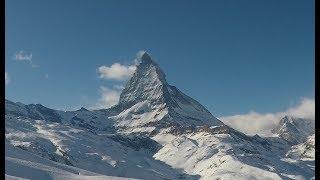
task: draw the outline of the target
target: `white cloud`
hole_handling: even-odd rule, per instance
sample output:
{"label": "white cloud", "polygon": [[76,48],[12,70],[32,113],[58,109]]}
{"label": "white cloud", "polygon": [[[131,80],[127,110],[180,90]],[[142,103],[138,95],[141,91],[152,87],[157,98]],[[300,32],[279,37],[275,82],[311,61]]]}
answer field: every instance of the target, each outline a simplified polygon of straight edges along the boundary
{"label": "white cloud", "polygon": [[269,113],[263,114],[252,111],[247,114],[234,115],[230,116],[223,117],[219,118],[226,124],[246,134],[252,135],[256,134],[263,135],[269,135],[269,130],[270,130],[277,124],[279,117],[275,114]]}
{"label": "white cloud", "polygon": [[22,50],[17,52],[14,54],[16,60],[23,61],[32,61],[32,53],[28,53]]}
{"label": "white cloud", "polygon": [[15,52],[14,57],[15,60],[20,61],[25,61],[29,63],[32,67],[38,67],[38,65],[34,64],[32,60],[32,55],[33,57],[32,53],[29,53],[25,51],[21,50],[17,52]]}
{"label": "white cloud", "polygon": [[286,115],[290,115],[303,118],[307,118],[314,121],[315,117],[315,99],[303,98],[302,99],[299,104],[293,107],[288,108],[285,112],[267,113],[259,113],[252,111],[247,114],[234,115],[230,116],[221,117],[220,119],[226,124],[234,128],[247,134],[254,135],[254,134],[265,135],[267,136],[270,135],[270,130],[275,127],[281,118]]}
{"label": "white cloud", "polygon": [[11,83],[10,82],[10,78],[7,72],[5,72],[5,84]]}
{"label": "white cloud", "polygon": [[112,89],[104,86],[101,86],[99,90],[101,95],[101,96],[97,104],[93,107],[90,109],[95,109],[108,108],[112,106],[117,104],[118,103],[121,92],[119,89],[113,88]]}
{"label": "white cloud", "polygon": [[136,66],[131,65],[129,66],[122,65],[118,63],[115,63],[110,66],[111,67],[105,66],[100,66],[98,69],[99,74],[100,72],[100,78],[114,80],[125,80],[131,77],[135,70],[136,70]]}
{"label": "white cloud", "polygon": [[295,107],[289,108],[286,113],[289,114],[299,117],[307,118],[310,119],[315,120],[315,100],[313,99],[306,98],[302,98],[302,99],[299,105]]}

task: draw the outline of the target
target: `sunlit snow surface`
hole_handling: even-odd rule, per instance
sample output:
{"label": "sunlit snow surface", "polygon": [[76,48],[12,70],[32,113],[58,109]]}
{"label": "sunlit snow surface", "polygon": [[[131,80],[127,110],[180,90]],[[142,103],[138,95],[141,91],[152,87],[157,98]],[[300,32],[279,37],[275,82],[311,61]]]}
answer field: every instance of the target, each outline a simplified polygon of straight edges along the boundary
{"label": "sunlit snow surface", "polygon": [[[53,179],[73,179],[90,176],[97,178],[112,178],[104,176],[125,177],[143,179],[160,179],[164,178],[173,179],[179,178],[192,179],[210,179],[214,178],[231,179],[279,179],[294,178],[309,179],[314,176],[314,156],[309,157],[289,156],[289,154],[302,154],[307,144],[302,144],[292,147],[278,137],[264,138],[257,136],[249,137],[235,131],[230,131],[226,133],[214,133],[220,126],[213,127],[208,130],[200,130],[193,132],[181,134],[174,134],[168,133],[168,129],[163,129],[149,140],[133,139],[130,134],[122,135],[109,128],[93,130],[88,127],[70,123],[71,116],[62,115],[64,123],[51,122],[44,120],[37,120],[22,116],[13,115],[9,113],[6,117],[6,170],[7,178],[19,177],[35,179],[31,176],[38,174],[29,172],[36,171],[41,176],[49,177]],[[73,111],[79,117],[85,117],[98,116],[97,112],[85,111],[83,116],[80,111]],[[128,116],[132,117],[134,113],[130,109],[122,112],[118,116],[129,120]],[[140,114],[138,118],[147,118],[152,111],[148,110],[144,113]],[[134,133],[147,131],[145,129],[135,129]],[[119,122],[110,120],[106,125]],[[313,142],[312,136],[308,140],[309,144]],[[310,155],[309,150],[303,154]],[[95,121],[102,121],[96,117]],[[108,117],[103,117],[107,121]],[[134,129],[126,129],[130,131]]]}
{"label": "sunlit snow surface", "polygon": [[[174,177],[184,175],[181,171],[174,169],[162,162],[156,160],[152,158],[148,151],[143,149],[137,150],[132,147],[128,147],[116,141],[117,136],[113,136],[109,134],[96,134],[84,129],[72,127],[65,125],[43,121],[28,119],[30,118],[16,117],[6,115],[6,151],[6,156],[9,158],[10,151],[14,150],[25,151],[40,156],[45,159],[80,168],[100,174],[111,176],[117,176],[146,179],[161,179],[167,177]],[[6,174],[14,176],[15,171],[11,171]],[[6,170],[10,171],[10,166]],[[26,171],[24,175],[29,175]]]}

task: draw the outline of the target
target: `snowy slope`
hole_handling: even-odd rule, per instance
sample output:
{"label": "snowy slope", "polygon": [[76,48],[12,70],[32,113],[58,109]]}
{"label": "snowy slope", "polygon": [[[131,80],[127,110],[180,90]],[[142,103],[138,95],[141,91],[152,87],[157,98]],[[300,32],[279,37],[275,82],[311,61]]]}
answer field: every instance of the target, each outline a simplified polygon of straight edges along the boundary
{"label": "snowy slope", "polygon": [[[126,139],[129,143],[131,139],[124,136],[120,136],[113,134],[96,134],[91,132],[86,129],[59,123],[40,120],[36,120],[26,117],[6,115],[6,139],[9,144],[13,146],[37,155],[49,160],[80,168],[100,174],[111,176],[116,176],[136,178],[145,178],[160,179],[179,176],[183,176],[183,172],[172,168],[164,163],[153,159],[149,152],[154,148],[149,144],[153,141],[139,138],[133,143],[122,144],[126,142]],[[139,144],[140,141],[140,147],[134,147],[135,144]],[[143,143],[148,143],[144,147]]]}
{"label": "snowy slope", "polygon": [[177,136],[165,134],[159,134],[153,138],[161,143],[165,146],[157,152],[154,156],[157,159],[165,162],[175,168],[181,168],[190,174],[197,174],[201,175],[201,179],[210,179],[214,178],[229,179],[284,179],[289,176],[294,177],[301,177],[308,179],[314,176],[314,170],[309,168],[308,164],[296,162],[291,162],[283,159],[285,153],[289,148],[284,141],[274,140],[267,140],[256,137],[245,139],[240,135],[229,133],[214,134],[206,132],[196,132]]}
{"label": "snowy slope", "polygon": [[291,147],[291,148],[286,155],[286,156],[294,159],[307,160],[315,160],[315,134],[314,134],[310,136],[309,136],[306,142],[302,143],[299,144]]}
{"label": "snowy slope", "polygon": [[5,167],[6,179],[13,179],[11,180],[18,179],[104,179],[111,180],[132,179],[130,178],[124,178],[118,177],[106,176],[85,170],[78,168],[59,163],[51,161],[31,153],[20,149],[13,146],[6,141],[5,154],[6,158],[5,159]]}

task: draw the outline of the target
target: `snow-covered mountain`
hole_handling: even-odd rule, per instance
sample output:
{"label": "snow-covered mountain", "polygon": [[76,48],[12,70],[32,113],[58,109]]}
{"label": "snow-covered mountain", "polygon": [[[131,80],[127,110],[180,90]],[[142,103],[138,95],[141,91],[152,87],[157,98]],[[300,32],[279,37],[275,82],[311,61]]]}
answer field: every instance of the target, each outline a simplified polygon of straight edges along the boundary
{"label": "snow-covered mountain", "polygon": [[272,131],[272,132],[276,134],[280,137],[284,139],[293,144],[296,144],[305,142],[310,135],[314,134],[315,130],[315,125],[314,121],[307,119],[294,117],[292,116],[286,116],[281,119],[279,123]]}
{"label": "snow-covered mountain", "polygon": [[119,104],[114,108],[123,110],[122,112],[112,118],[117,121],[117,127],[127,132],[142,132],[152,134],[158,133],[161,129],[166,128],[171,132],[180,133],[193,130],[198,126],[202,126],[206,125],[213,126],[223,125],[223,123],[215,117],[199,103],[190,97],[181,92],[175,87],[170,85],[166,82],[165,75],[158,65],[155,63],[147,52],[143,52],[137,57],[140,63],[137,67],[137,69],[125,87],[120,96]]}
{"label": "snow-covered mountain", "polygon": [[[74,111],[60,111],[47,108],[39,104],[24,105],[6,100],[5,104],[6,120],[6,173],[8,178],[18,177],[36,179],[30,172],[37,172],[48,178],[56,179],[99,178],[104,179],[120,177],[143,179],[309,179],[314,177],[314,161],[297,161],[288,156],[288,151],[292,150],[291,143],[281,137],[272,137],[248,136],[224,124],[198,102],[167,83],[164,73],[148,53],[142,52],[137,58],[140,62],[134,74],[121,93],[119,103],[111,108],[90,111],[84,108]],[[283,132],[281,127],[274,132]]]}

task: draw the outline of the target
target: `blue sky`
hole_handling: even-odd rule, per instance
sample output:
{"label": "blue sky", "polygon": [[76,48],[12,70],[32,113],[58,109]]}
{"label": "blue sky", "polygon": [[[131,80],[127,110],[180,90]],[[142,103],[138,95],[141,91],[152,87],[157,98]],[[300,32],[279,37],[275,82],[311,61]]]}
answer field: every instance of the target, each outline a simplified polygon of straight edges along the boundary
{"label": "blue sky", "polygon": [[40,103],[51,108],[64,109],[95,106],[99,102],[106,91],[116,96],[118,90],[115,86],[123,85],[125,80],[106,79],[100,78],[98,68],[102,66],[110,67],[113,63],[119,63],[125,67],[132,65],[134,57],[139,50],[147,50],[156,60],[166,74],[168,82],[205,105],[214,115],[223,116],[247,113],[251,111],[262,113],[283,111],[299,103],[303,97],[314,98],[314,0],[245,0],[241,1],[233,0],[202,1],[190,0],[164,0],[160,1],[140,0],[91,0],[52,0],[6,0],[6,53],[5,65],[7,76],[10,80],[6,84],[6,99],[28,103]]}

